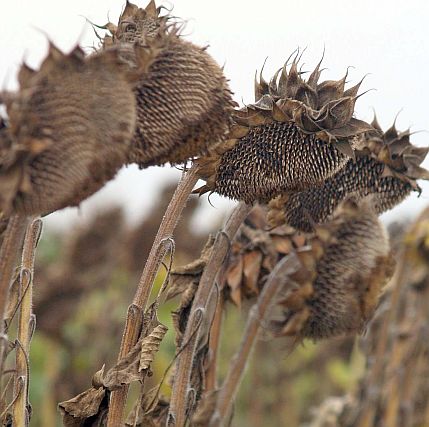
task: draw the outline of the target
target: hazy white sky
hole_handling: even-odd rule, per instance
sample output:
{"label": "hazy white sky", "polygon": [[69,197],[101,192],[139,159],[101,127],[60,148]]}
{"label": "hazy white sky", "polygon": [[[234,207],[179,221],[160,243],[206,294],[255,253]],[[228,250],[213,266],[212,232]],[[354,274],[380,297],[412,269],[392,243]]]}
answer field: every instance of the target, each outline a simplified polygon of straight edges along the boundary
{"label": "hazy white sky", "polygon": [[[392,1],[350,0],[309,0],[305,1],[271,0],[260,1],[228,0],[207,1],[197,0],[183,0],[160,3],[170,8],[174,7],[173,14],[188,21],[186,32],[187,38],[201,45],[210,45],[210,52],[220,64],[225,64],[225,71],[238,103],[253,101],[253,83],[254,73],[268,56],[265,73],[268,79],[296,47],[307,48],[303,60],[310,70],[319,60],[325,46],[326,50],[324,64],[327,69],[321,77],[338,78],[343,76],[347,66],[353,66],[349,73],[350,84],[355,84],[364,74],[369,74],[362,86],[362,90],[377,88],[357,100],[357,118],[371,120],[373,107],[383,128],[390,126],[396,114],[401,110],[397,123],[398,129],[429,130],[429,114],[426,107],[429,100],[429,2],[425,0]],[[119,0],[77,0],[71,1],[45,0],[0,0],[3,4],[0,28],[0,84],[9,88],[16,87],[15,75],[24,57],[31,66],[36,67],[46,54],[47,36],[66,52],[77,42],[84,46],[96,44],[97,40],[90,26],[85,23],[84,16],[96,23],[106,24],[108,15],[115,24],[125,1]],[[124,205],[130,218],[139,218],[153,201],[163,181],[177,179],[181,173],[171,168],[151,168],[142,172],[131,166],[121,171],[114,181],[82,205],[79,215],[85,217],[89,211],[110,201]],[[400,214],[415,214],[429,203],[429,184],[422,182],[423,194],[418,200],[414,195],[386,216],[388,220]],[[68,209],[55,215],[48,223],[52,226],[74,222],[78,214],[78,209]],[[429,145],[429,132],[422,132],[413,136],[413,142],[418,145]],[[203,224],[215,211],[204,198],[202,203],[205,214],[198,221]],[[220,210],[229,204],[225,199],[212,196],[211,201]],[[145,6],[147,1],[139,2],[139,6]]]}

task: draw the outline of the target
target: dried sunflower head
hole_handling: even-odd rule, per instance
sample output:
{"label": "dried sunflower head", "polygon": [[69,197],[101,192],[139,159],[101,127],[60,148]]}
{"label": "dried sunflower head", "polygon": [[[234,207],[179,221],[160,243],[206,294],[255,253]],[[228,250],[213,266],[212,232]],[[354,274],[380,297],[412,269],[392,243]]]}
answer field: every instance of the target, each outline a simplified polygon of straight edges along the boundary
{"label": "dried sunflower head", "polygon": [[429,179],[429,172],[420,166],[427,154],[429,148],[416,147],[410,143],[410,131],[398,132],[393,124],[386,132],[382,131],[375,118],[372,124],[375,130],[360,135],[356,143],[356,157],[348,162],[343,169],[320,185],[301,192],[294,192],[282,195],[270,202],[269,222],[273,226],[285,223],[304,231],[312,231],[315,225],[327,221],[341,201],[352,194],[359,200],[371,194],[376,212],[380,214],[402,202],[413,190],[420,192],[417,179]]}
{"label": "dried sunflower head", "polygon": [[251,203],[258,201],[264,203],[285,191],[300,190],[319,184],[342,168],[353,154],[354,142],[357,136],[373,128],[368,124],[353,117],[354,107],[361,82],[345,91],[345,77],[338,81],[326,81],[319,83],[320,72],[320,62],[306,81],[297,67],[299,60],[297,55],[288,71],[287,64],[276,73],[268,84],[262,77],[255,84],[255,103],[234,112],[233,118],[235,122],[225,144],[219,144],[209,155],[197,160],[200,166],[200,175],[208,183],[197,191],[201,194],[208,191],[214,191],[231,198]]}
{"label": "dried sunflower head", "polygon": [[[348,199],[337,208],[331,221],[325,225],[316,228],[315,236],[309,247],[316,245],[318,258],[314,263],[314,255],[306,261],[308,266],[314,265],[314,269],[306,267],[306,271],[313,271],[311,282],[311,292],[303,292],[300,276],[294,278],[299,285],[295,290],[285,296],[281,303],[284,309],[282,318],[273,324],[281,336],[293,334],[300,338],[318,339],[353,333],[361,332],[377,306],[381,290],[393,271],[388,238],[384,228],[378,219],[371,200],[367,198],[358,204],[354,200]],[[296,324],[296,319],[300,319],[299,328],[291,328],[291,325]],[[308,278],[304,283],[308,286]]]}
{"label": "dried sunflower head", "polygon": [[[1,131],[0,184],[1,190],[0,207],[6,214],[12,210],[26,214],[45,214],[67,206],[74,206],[103,186],[105,182],[113,177],[118,169],[125,163],[135,125],[136,107],[132,86],[137,74],[141,75],[148,64],[139,64],[138,69],[131,71],[123,62],[117,49],[112,48],[86,59],[82,50],[78,46],[67,56],[51,44],[48,55],[43,62],[39,71],[35,71],[24,65],[20,69],[18,77],[20,88],[18,92],[7,97],[5,104],[9,118],[9,126]],[[137,58],[149,57],[138,54]]]}
{"label": "dried sunflower head", "polygon": [[138,164],[141,168],[168,163],[181,163],[199,155],[205,154],[210,145],[224,140],[230,125],[232,111],[235,104],[222,70],[205,49],[184,40],[180,35],[178,25],[167,25],[170,15],[160,16],[160,11],[152,0],[144,10],[128,2],[119,20],[118,26],[109,25],[111,36],[104,40],[104,45],[136,43],[151,49],[157,54],[147,73],[137,83],[134,89],[137,105],[137,125],[128,162]]}

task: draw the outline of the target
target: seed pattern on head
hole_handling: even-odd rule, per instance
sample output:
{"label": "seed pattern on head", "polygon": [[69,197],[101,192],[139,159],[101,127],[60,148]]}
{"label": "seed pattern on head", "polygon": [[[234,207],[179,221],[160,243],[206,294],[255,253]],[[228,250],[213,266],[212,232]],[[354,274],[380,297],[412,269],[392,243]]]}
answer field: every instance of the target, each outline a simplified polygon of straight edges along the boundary
{"label": "seed pattern on head", "polygon": [[302,231],[312,231],[315,225],[327,221],[341,201],[353,193],[354,198],[361,199],[371,194],[376,212],[380,214],[392,208],[401,202],[413,191],[420,191],[416,179],[429,179],[429,172],[420,166],[428,151],[428,148],[418,148],[410,143],[410,131],[398,132],[394,125],[383,134],[375,118],[372,124],[376,131],[363,134],[356,143],[357,149],[355,159],[348,162],[343,169],[320,185],[301,192],[294,192],[280,196],[270,202],[269,223],[274,226],[286,223]]}
{"label": "seed pattern on head", "polygon": [[286,308],[283,313],[284,317],[276,322],[279,334],[289,334],[291,320],[306,310],[306,315],[297,334],[301,338],[318,339],[353,333],[361,332],[377,306],[381,290],[393,271],[387,234],[372,206],[370,199],[365,199],[358,204],[353,200],[348,199],[339,206],[335,213],[332,221],[316,229],[316,239],[322,239],[323,243],[322,254],[315,264],[314,278],[312,282],[312,292],[304,298],[304,305],[293,307],[292,301],[297,301],[296,294],[300,294],[300,288],[291,294],[287,295],[282,305]]}
{"label": "seed pattern on head", "polygon": [[352,117],[360,83],[345,91],[345,77],[338,81],[326,81],[318,83],[321,72],[319,63],[308,79],[304,81],[298,68],[298,60],[296,56],[288,72],[287,64],[275,74],[269,84],[260,76],[260,81],[255,81],[255,103],[234,112],[233,118],[235,122],[225,144],[221,144],[213,149],[210,155],[198,159],[201,177],[206,180],[206,185],[196,191],[202,194],[210,190],[231,198],[251,203],[256,201],[265,203],[275,196],[285,191],[300,190],[319,184],[342,168],[353,154],[355,140],[360,134],[371,129],[370,125]]}
{"label": "seed pattern on head", "polygon": [[153,165],[161,165],[167,162],[180,163],[207,152],[209,145],[223,141],[230,127],[231,113],[235,104],[222,70],[206,50],[182,39],[177,26],[167,24],[170,16],[159,16],[160,10],[152,0],[144,10],[128,2],[117,26],[110,26],[111,35],[105,41],[105,45],[135,43],[151,48],[156,52],[156,56],[147,73],[137,83],[134,90],[137,103],[137,125],[129,157],[129,163],[136,163],[142,168]]}
{"label": "seed pattern on head", "polygon": [[6,107],[9,118],[9,127],[2,131],[8,134],[0,139],[11,141],[6,156],[0,155],[0,186],[2,190],[0,207],[4,213],[14,211],[26,214],[45,214],[67,206],[74,206],[103,186],[106,181],[112,178],[120,167],[125,163],[135,125],[136,109],[132,87],[136,73],[140,75],[147,64],[138,65],[139,70],[131,71],[123,63],[118,51],[113,48],[85,59],[83,51],[77,47],[67,56],[50,44],[49,54],[37,72],[23,64],[18,76],[21,89],[6,100]]}
{"label": "seed pattern on head", "polygon": [[237,200],[242,200],[250,204],[256,201],[265,203],[283,191],[303,189],[316,185],[344,165],[348,158],[332,146],[318,139],[313,135],[305,135],[292,123],[284,123],[274,122],[259,128],[252,128],[247,135],[238,141],[233,149],[225,152],[218,166],[214,184],[217,192]]}

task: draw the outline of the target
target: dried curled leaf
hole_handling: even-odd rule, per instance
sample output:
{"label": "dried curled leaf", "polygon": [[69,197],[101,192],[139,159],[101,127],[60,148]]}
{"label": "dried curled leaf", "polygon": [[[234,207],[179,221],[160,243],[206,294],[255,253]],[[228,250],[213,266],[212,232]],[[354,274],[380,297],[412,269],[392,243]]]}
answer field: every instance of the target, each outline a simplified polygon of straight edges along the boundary
{"label": "dried curled leaf", "polygon": [[109,392],[102,388],[92,388],[85,391],[71,399],[60,403],[58,405],[63,418],[63,422],[64,426],[71,427],[85,426],[89,425],[94,426],[102,426],[106,420],[109,396]]}
{"label": "dried curled leaf", "polygon": [[169,407],[169,402],[162,397],[158,398],[156,396],[159,391],[159,387],[156,386],[143,395],[141,399],[136,403],[128,415],[124,426],[137,427],[157,427],[166,425],[167,416]]}
{"label": "dried curled leaf", "polygon": [[198,283],[202,273],[211,253],[211,250],[215,239],[213,235],[210,235],[203,249],[199,258],[184,266],[175,267],[171,270],[169,287],[168,288],[167,299],[170,299],[184,292],[189,288],[193,288],[193,284]]}
{"label": "dried curled leaf", "polygon": [[168,329],[165,325],[159,324],[152,326],[150,331],[146,336],[142,336],[128,354],[117,363],[113,368],[109,369],[103,379],[102,383],[104,387],[110,390],[114,390],[119,388],[124,385],[129,384],[135,381],[141,381],[144,377],[152,362],[155,354],[159,349],[160,344]]}
{"label": "dried curled leaf", "polygon": [[155,355],[158,351],[161,343],[168,329],[165,325],[161,324],[155,326],[151,333],[142,340],[141,344],[141,348],[139,370],[140,371],[149,369]]}

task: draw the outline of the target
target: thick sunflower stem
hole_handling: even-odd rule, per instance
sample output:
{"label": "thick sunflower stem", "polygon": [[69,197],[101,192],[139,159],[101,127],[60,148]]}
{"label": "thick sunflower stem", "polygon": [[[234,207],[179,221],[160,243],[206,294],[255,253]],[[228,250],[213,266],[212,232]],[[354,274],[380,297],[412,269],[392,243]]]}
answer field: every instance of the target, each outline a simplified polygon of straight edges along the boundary
{"label": "thick sunflower stem", "polygon": [[[124,332],[119,353],[118,360],[126,356],[130,350],[136,343],[139,338],[141,328],[142,316],[146,308],[155,278],[169,247],[165,242],[172,238],[173,232],[179,220],[191,192],[198,179],[197,172],[197,166],[193,165],[191,168],[181,180],[169,204],[162,220],[140,279],[132,304],[129,309]],[[124,412],[129,386],[124,386],[120,389],[112,392],[111,395],[107,427],[116,427],[123,424]]]}
{"label": "thick sunflower stem", "polygon": [[8,341],[5,333],[5,322],[4,320],[9,297],[9,288],[13,278],[15,270],[19,257],[19,253],[21,250],[25,232],[29,219],[25,216],[17,214],[12,216],[9,220],[7,228],[5,232],[3,243],[0,250],[0,380],[2,377],[4,365],[5,353]]}
{"label": "thick sunflower stem", "polygon": [[202,324],[210,324],[210,319],[207,318],[207,302],[210,301],[216,276],[229,250],[230,241],[233,239],[240,226],[252,207],[241,202],[231,214],[226,223],[222,231],[218,233],[211,251],[210,257],[204,270],[194,299],[182,343],[182,348],[177,360],[177,371],[174,381],[173,389],[170,404],[170,409],[167,421],[168,425],[181,427],[185,425],[188,399],[188,394],[190,377],[192,366],[200,336],[201,328]]}
{"label": "thick sunflower stem", "polygon": [[[214,316],[209,336],[209,350],[210,360],[209,365],[207,369],[206,376],[206,392],[212,391],[217,388],[217,363],[220,340],[222,327],[224,304],[224,300],[221,294],[222,290],[222,285],[220,288],[220,294],[217,302]],[[224,280],[224,276],[222,279]]]}
{"label": "thick sunflower stem", "polygon": [[278,294],[280,289],[285,290],[291,282],[288,282],[288,275],[296,272],[300,266],[299,260],[293,252],[291,255],[282,259],[275,267],[271,273],[256,303],[252,308],[248,317],[243,337],[238,351],[231,361],[227,375],[219,392],[215,409],[210,422],[210,427],[216,427],[226,425],[230,415],[232,407],[248,361],[252,350],[260,331],[261,327],[264,323],[275,299]]}
{"label": "thick sunflower stem", "polygon": [[[34,264],[36,247],[39,240],[42,228],[42,223],[41,219],[35,219],[27,228],[23,246],[22,261],[20,272],[19,287],[19,299],[21,302],[19,310],[17,341],[19,344],[16,348],[16,378],[22,378],[23,382],[23,386],[13,406],[13,415],[14,425],[21,426],[28,426],[29,422],[28,406],[29,376],[29,361],[30,343],[35,327],[35,317],[32,312],[33,284]],[[15,388],[17,392],[17,384]]]}

